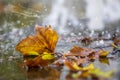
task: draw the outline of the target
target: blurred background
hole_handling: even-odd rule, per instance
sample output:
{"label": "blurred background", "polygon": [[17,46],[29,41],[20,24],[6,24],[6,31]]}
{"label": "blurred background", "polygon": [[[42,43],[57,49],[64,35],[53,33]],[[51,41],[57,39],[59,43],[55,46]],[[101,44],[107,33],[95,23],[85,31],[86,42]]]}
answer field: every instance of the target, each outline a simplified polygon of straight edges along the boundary
{"label": "blurred background", "polygon": [[[108,31],[111,31],[120,32],[120,0],[0,0],[0,65],[0,75],[2,75],[1,79],[5,80],[4,74],[9,73],[6,75],[10,74],[12,70],[18,73],[19,74],[17,74],[13,72],[11,76],[6,77],[6,80],[8,80],[7,78],[11,77],[17,79],[18,76],[22,76],[24,72],[20,67],[20,71],[17,64],[16,66],[16,62],[12,63],[13,64],[5,62],[3,64],[2,62],[7,60],[7,61],[11,60],[11,57],[16,56],[20,57],[19,56],[14,49],[16,44],[22,39],[26,37],[26,36],[34,33],[34,26],[37,24],[43,26],[47,25],[51,25],[60,35],[66,35],[79,36],[84,33],[85,34],[90,34],[90,36],[96,34],[95,32],[102,32],[102,34],[106,33],[107,35],[105,36],[110,37],[110,35]],[[106,68],[110,70],[113,66],[116,68],[116,66],[120,63],[116,62],[111,62],[112,66],[105,66],[101,68],[103,68],[108,67]],[[25,80],[24,79],[26,76],[24,74],[25,77],[21,77],[21,80]],[[11,68],[14,67],[15,69]],[[5,68],[4,70],[2,69]]]}
{"label": "blurred background", "polygon": [[120,17],[120,0],[98,0],[100,1],[94,0],[68,0],[70,1],[62,0],[25,0],[27,1],[21,0],[11,0],[13,1],[7,0],[0,0],[0,19],[1,17],[0,23],[1,27],[8,25],[10,29],[10,26],[17,28],[21,27],[25,27],[32,26],[36,24],[45,25],[51,25],[56,29],[57,29],[59,33],[68,33],[72,31],[77,32],[79,32],[82,28],[82,30],[87,28],[91,30],[102,30],[102,29],[111,27],[112,28],[119,27]]}

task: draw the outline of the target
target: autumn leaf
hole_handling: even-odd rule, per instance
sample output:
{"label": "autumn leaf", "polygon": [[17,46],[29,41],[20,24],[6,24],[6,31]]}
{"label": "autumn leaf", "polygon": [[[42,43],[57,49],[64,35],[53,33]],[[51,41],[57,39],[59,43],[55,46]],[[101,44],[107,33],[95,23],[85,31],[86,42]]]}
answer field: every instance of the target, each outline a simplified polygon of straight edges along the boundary
{"label": "autumn leaf", "polygon": [[16,50],[21,52],[23,55],[24,56],[37,56],[33,58],[29,58],[25,59],[25,64],[27,64],[29,66],[37,66],[41,65],[39,66],[44,66],[48,63],[50,62],[48,61],[54,59],[54,51],[58,40],[58,36],[55,30],[52,29],[51,26],[48,26],[44,27],[36,25],[35,27],[36,33],[37,34],[31,35],[29,36],[19,42],[16,47]]}
{"label": "autumn leaf", "polygon": [[85,49],[78,46],[74,46],[70,51],[72,53],[79,53],[85,50]]}
{"label": "autumn leaf", "polygon": [[117,35],[114,39],[113,37],[113,41],[115,45],[119,44],[120,43],[120,39],[118,37],[117,39]]}
{"label": "autumn leaf", "polygon": [[87,65],[89,66],[82,67],[78,66],[75,62],[71,62],[66,60],[64,63],[70,70],[79,70],[83,71],[90,70],[94,69],[94,65],[92,64]]}
{"label": "autumn leaf", "polygon": [[[91,76],[91,79],[93,77],[93,78],[95,77],[98,78],[97,80],[100,79],[100,80],[106,80],[106,79],[108,80],[109,78],[111,78],[111,76],[113,75],[114,72],[113,70],[110,70],[110,71],[103,71],[98,68],[94,68],[95,69],[87,70],[87,71],[81,71],[81,72],[74,73],[71,75],[73,78],[80,79],[82,78],[82,79],[85,79]],[[94,80],[92,79],[92,80]],[[95,80],[96,80],[96,79]]]}
{"label": "autumn leaf", "polygon": [[89,52],[90,54],[93,50],[92,49],[84,48],[78,46],[75,46],[70,50],[70,54],[67,55],[71,55],[84,57],[88,55],[89,55]]}
{"label": "autumn leaf", "polygon": [[98,58],[99,58],[100,54],[102,54],[103,51],[99,50],[98,50],[87,48],[76,46],[74,46],[70,51],[70,53],[64,55],[67,56],[76,56],[77,57],[78,56],[82,58],[86,58],[88,60],[94,60]]}
{"label": "autumn leaf", "polygon": [[101,52],[100,57],[106,57],[109,53],[111,51],[106,50],[108,51],[104,51],[102,50],[101,49],[100,54]]}
{"label": "autumn leaf", "polygon": [[70,51],[70,54],[65,55],[68,56],[81,56],[82,58],[82,56],[86,57],[86,56],[91,59],[95,59],[99,57],[99,56],[102,57],[106,57],[109,53],[111,51],[105,50],[107,51],[102,50],[98,50],[96,51],[95,49],[83,48],[78,46],[74,46]]}
{"label": "autumn leaf", "polygon": [[110,78],[113,73],[113,70],[105,72],[100,70],[100,69],[97,68],[92,70],[88,73],[93,74],[97,76],[108,78]]}
{"label": "autumn leaf", "polygon": [[50,53],[44,52],[41,56],[42,59],[45,60],[49,60],[54,59],[54,55]]}
{"label": "autumn leaf", "polygon": [[119,47],[113,43],[112,44],[111,43],[112,47],[120,49],[119,48]]}
{"label": "autumn leaf", "polygon": [[75,62],[73,65],[74,69],[78,70],[87,71],[85,70],[90,70],[94,69],[94,65],[92,64],[88,64],[90,65],[83,67],[79,67]]}
{"label": "autumn leaf", "polygon": [[44,53],[42,52],[46,52],[51,53],[53,54],[56,46],[56,44],[58,40],[58,36],[56,32],[57,31],[52,30],[51,26],[44,27],[36,25],[35,30],[36,30],[36,34],[34,35],[29,36],[18,43],[16,47],[16,50],[19,51],[24,55],[39,55]]}

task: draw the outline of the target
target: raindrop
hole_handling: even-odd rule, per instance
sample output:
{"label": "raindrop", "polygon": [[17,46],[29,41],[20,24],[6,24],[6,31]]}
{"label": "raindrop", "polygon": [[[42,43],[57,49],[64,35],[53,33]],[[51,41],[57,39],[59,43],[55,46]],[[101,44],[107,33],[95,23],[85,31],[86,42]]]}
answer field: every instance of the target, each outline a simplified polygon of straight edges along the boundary
{"label": "raindrop", "polygon": [[120,32],[120,30],[118,29],[116,29],[116,32]]}
{"label": "raindrop", "polygon": [[102,40],[99,41],[100,44],[104,44],[104,41]]}
{"label": "raindrop", "polygon": [[21,21],[17,20],[17,22],[19,25]]}
{"label": "raindrop", "polygon": [[78,33],[79,36],[81,36],[81,33]]}
{"label": "raindrop", "polygon": [[111,35],[110,34],[106,35],[109,37],[107,38],[111,38]]}
{"label": "raindrop", "polygon": [[70,36],[75,36],[75,33],[71,33]]}
{"label": "raindrop", "polygon": [[45,7],[45,11],[48,11],[47,7],[46,9]]}
{"label": "raindrop", "polygon": [[73,6],[72,5],[72,9],[75,9],[77,7]]}
{"label": "raindrop", "polygon": [[69,21],[68,25],[71,26],[72,25]]}
{"label": "raindrop", "polygon": [[24,26],[24,23],[21,23],[22,26]]}
{"label": "raindrop", "polygon": [[35,17],[39,17],[36,13],[34,16]]}
{"label": "raindrop", "polygon": [[90,34],[91,38],[95,33],[94,30],[92,30]]}
{"label": "raindrop", "polygon": [[106,33],[104,31],[100,34],[104,35]]}

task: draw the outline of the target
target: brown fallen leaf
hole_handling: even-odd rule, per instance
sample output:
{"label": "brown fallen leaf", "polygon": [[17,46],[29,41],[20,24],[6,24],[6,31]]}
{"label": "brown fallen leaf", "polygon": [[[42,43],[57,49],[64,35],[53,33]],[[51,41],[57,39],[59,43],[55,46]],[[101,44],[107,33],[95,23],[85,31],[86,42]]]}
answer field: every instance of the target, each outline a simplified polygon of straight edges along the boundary
{"label": "brown fallen leaf", "polygon": [[88,55],[89,55],[89,52],[90,54],[93,50],[92,49],[84,48],[78,46],[75,46],[70,50],[70,54],[67,55],[71,55],[84,57]]}
{"label": "brown fallen leaf", "polygon": [[[37,57],[36,57],[31,60],[27,59],[29,61],[26,61],[26,63],[29,67],[30,66],[36,65],[34,66],[41,64],[41,61],[44,60],[46,61],[47,60],[53,59],[54,55],[53,56],[54,52],[58,39],[58,35],[55,30],[52,29],[51,26],[48,26],[44,27],[36,25],[35,27],[36,33],[36,34],[29,36],[26,38],[22,40],[17,44],[16,49],[16,50],[21,52],[23,56],[33,55],[34,56],[39,56]],[[45,53],[45,55],[42,54]]]}
{"label": "brown fallen leaf", "polygon": [[99,57],[101,53],[101,57],[103,52],[104,51],[98,50],[87,48],[83,48],[78,46],[74,46],[70,51],[70,53],[64,55],[67,56],[76,56],[77,58],[77,56],[81,58],[85,58],[88,57],[90,59],[88,60],[99,58]]}
{"label": "brown fallen leaf", "polygon": [[106,51],[102,50],[98,50],[87,48],[83,48],[78,46],[74,46],[70,51],[69,53],[65,53],[64,52],[63,57],[67,59],[65,63],[67,65],[72,68],[69,64],[73,64],[70,62],[74,62],[78,65],[81,65],[86,64],[86,63],[95,61],[96,59],[100,59],[101,61],[101,59],[106,57],[109,53],[109,52],[107,49]]}

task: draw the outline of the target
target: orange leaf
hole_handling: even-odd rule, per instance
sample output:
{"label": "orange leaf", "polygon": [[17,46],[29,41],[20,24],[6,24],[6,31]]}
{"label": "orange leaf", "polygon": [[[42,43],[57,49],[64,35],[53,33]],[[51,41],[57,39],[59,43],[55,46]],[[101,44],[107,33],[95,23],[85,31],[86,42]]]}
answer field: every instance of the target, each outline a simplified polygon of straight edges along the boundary
{"label": "orange leaf", "polygon": [[[36,25],[35,30],[36,30],[36,34],[34,35],[29,36],[18,43],[16,47],[16,50],[20,51],[23,54],[24,58],[24,63],[28,66],[31,67],[41,66],[45,66],[49,64],[49,62],[50,64],[53,59],[54,61],[54,51],[58,40],[58,36],[56,32],[57,31],[52,30],[51,27],[52,26],[48,26],[44,27]],[[26,58],[24,57],[28,57],[29,58]],[[32,58],[30,58],[31,55]]]}
{"label": "orange leaf", "polygon": [[79,53],[83,51],[84,51],[84,49],[78,46],[74,46],[70,51],[72,53]]}
{"label": "orange leaf", "polygon": [[67,55],[81,56],[84,56],[82,57],[87,56],[91,53],[96,51],[95,50],[86,48],[83,48],[78,46],[74,46],[70,51],[71,53]]}
{"label": "orange leaf", "polygon": [[53,53],[51,54],[53,54],[58,40],[58,36],[56,32],[57,31],[52,30],[51,26],[44,27],[36,25],[35,27],[36,33],[35,35],[29,36],[18,43],[16,47],[16,50],[20,51],[23,55],[38,55],[43,54],[43,52]]}

